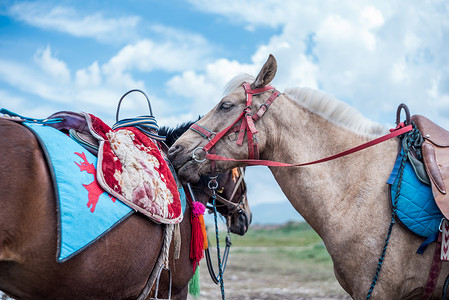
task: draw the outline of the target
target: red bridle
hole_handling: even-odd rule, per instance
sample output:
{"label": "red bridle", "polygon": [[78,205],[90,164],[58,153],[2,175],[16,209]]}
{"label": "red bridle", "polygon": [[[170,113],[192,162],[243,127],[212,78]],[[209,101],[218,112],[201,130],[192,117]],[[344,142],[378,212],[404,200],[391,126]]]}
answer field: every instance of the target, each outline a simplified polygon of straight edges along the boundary
{"label": "red bridle", "polygon": [[[259,160],[259,154],[256,136],[257,130],[254,125],[255,121],[262,117],[272,103],[281,93],[271,86],[267,86],[257,89],[251,89],[249,82],[243,84],[246,95],[246,106],[243,111],[235,121],[229,126],[219,133],[215,133],[210,130],[195,123],[189,128],[210,140],[205,146],[196,148],[193,152],[192,158],[198,162],[203,162],[208,158],[213,164],[212,170],[214,168],[214,161],[227,161],[242,162],[248,165],[259,165],[281,167],[305,166],[325,162],[362,150],[380,143],[403,134],[412,130],[413,128],[409,120],[409,116],[408,107],[406,111],[407,119],[405,123],[400,123],[399,120],[401,109],[405,109],[403,104],[400,105],[397,112],[396,129],[390,129],[390,133],[363,144],[331,156],[317,160],[305,163],[292,164],[265,160]],[[209,152],[214,145],[224,136],[237,131],[239,132],[237,141],[237,145],[242,145],[245,132],[247,133],[248,145],[248,159],[234,159],[213,154]],[[274,91],[264,104],[262,104],[254,116],[251,112],[252,96],[256,94],[260,94],[269,91]],[[195,154],[199,150],[204,151],[205,156],[202,160]],[[240,125],[235,125],[239,120],[243,120]]]}
{"label": "red bridle", "polygon": [[[254,122],[261,118],[273,102],[281,93],[272,86],[266,86],[262,88],[252,89],[251,88],[249,83],[242,84],[246,94],[246,105],[243,111],[233,123],[222,131],[218,133],[215,133],[210,130],[195,123],[189,128],[210,140],[204,147],[195,149],[193,154],[193,158],[199,161],[204,161],[206,159],[208,159],[209,152],[214,145],[224,136],[231,133],[238,132],[237,145],[242,145],[245,134],[247,134],[248,154],[249,159],[259,159],[259,151],[256,137],[257,131]],[[254,115],[251,113],[252,99],[253,95],[261,94],[268,91],[274,91],[264,104],[261,105],[258,111]],[[207,156],[202,160],[196,155],[197,150],[202,150]],[[242,121],[240,125],[236,125],[240,120]]]}

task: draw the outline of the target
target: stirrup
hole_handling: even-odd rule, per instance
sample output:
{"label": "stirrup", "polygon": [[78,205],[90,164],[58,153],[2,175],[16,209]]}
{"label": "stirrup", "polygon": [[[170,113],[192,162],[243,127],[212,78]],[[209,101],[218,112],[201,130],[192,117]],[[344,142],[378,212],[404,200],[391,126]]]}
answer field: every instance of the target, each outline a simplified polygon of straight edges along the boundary
{"label": "stirrup", "polygon": [[[158,272],[158,274],[156,280],[155,297],[153,298],[148,298],[151,300],[171,300],[172,279],[172,278],[170,269],[166,268],[163,266],[162,265]],[[168,298],[166,299],[158,298],[158,292],[159,286],[160,276],[163,270],[165,270],[168,272],[169,278],[169,285]]]}

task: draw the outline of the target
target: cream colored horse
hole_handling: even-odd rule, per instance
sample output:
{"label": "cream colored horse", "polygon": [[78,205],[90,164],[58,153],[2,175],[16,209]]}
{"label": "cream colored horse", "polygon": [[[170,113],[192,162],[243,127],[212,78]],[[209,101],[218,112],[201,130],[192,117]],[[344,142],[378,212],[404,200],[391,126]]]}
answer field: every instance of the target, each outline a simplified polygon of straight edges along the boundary
{"label": "cream colored horse", "polygon": [[[396,138],[357,153],[324,163],[302,167],[269,167],[285,195],[296,209],[321,237],[333,261],[336,278],[344,289],[355,299],[363,299],[367,296],[384,244],[392,214],[386,182],[393,167],[400,144]],[[328,156],[361,144],[388,132],[385,128],[366,119],[348,105],[321,92],[305,88],[288,89],[276,99],[262,118],[255,123],[261,159],[290,163],[308,162]],[[425,287],[434,251],[433,243],[422,256],[415,252],[423,241],[396,223],[393,229],[380,275],[371,298],[376,299],[411,299],[420,298]],[[246,96],[241,83],[250,82],[253,89],[267,86],[275,76],[277,65],[274,57],[270,56],[255,80],[240,76],[229,82],[225,97],[197,123],[215,132],[219,132],[231,124],[244,109]],[[193,150],[206,144],[208,140],[192,130],[180,137],[170,151],[170,157],[183,181],[197,182],[200,175],[211,172],[210,161],[198,162],[192,159]],[[249,156],[245,138],[242,146],[236,145],[235,139],[225,136],[214,146],[217,154],[237,159],[245,159]],[[449,270],[444,264],[433,297],[440,298],[443,284]],[[252,112],[256,111],[267,99],[271,93],[266,92],[253,97]],[[238,162],[216,161],[217,170],[221,172],[243,164]]]}

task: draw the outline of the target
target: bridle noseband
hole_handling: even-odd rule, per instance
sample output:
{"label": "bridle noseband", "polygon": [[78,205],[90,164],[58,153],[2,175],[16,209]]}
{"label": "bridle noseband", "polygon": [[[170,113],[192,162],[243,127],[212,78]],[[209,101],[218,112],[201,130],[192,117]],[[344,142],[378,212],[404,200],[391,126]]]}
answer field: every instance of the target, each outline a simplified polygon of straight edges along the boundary
{"label": "bridle noseband", "polygon": [[[220,213],[226,218],[229,224],[229,218],[237,212],[241,212],[244,209],[246,197],[246,189],[247,191],[246,183],[244,180],[244,173],[243,168],[239,168],[239,175],[236,183],[230,197],[228,199],[223,196],[223,193],[217,190],[215,194],[216,200],[223,206],[228,207],[228,212],[225,216],[221,211]],[[233,201],[233,200],[237,194],[237,192],[240,187],[242,188],[241,194],[237,201]],[[212,193],[209,189],[208,194],[212,197]],[[207,208],[211,209],[210,207]]]}
{"label": "bridle noseband", "polygon": [[[210,180],[207,184],[209,189],[204,189],[193,186],[192,187],[193,190],[199,190],[204,193],[208,194],[211,198],[213,195],[216,199],[217,204],[217,208],[222,207],[227,207],[228,211],[226,214],[224,212],[220,212],[227,220],[229,227],[229,218],[233,216],[236,212],[241,213],[244,209],[247,198],[246,195],[247,187],[246,183],[244,179],[244,172],[243,167],[238,168],[238,179],[237,179],[231,194],[227,199],[224,195],[224,187],[219,191],[218,180]],[[239,188],[243,189],[242,190],[238,199],[235,202],[234,200],[238,194]],[[208,209],[212,210],[211,204],[209,202],[205,205]]]}
{"label": "bridle noseband", "polygon": [[[248,159],[259,159],[259,151],[256,136],[255,136],[258,132],[254,124],[257,120],[261,118],[273,102],[280,94],[280,92],[270,85],[260,88],[252,89],[250,83],[244,83],[243,86],[246,96],[246,105],[244,109],[235,121],[229,126],[220,132],[216,133],[196,123],[195,123],[189,128],[198,133],[210,141],[205,146],[197,148],[193,151],[192,158],[198,162],[203,162],[207,159],[211,149],[220,139],[226,135],[233,133],[238,132],[237,143],[240,147],[243,143],[245,133],[247,134],[248,152]],[[272,90],[272,93],[265,103],[261,105],[255,114],[251,113],[252,99],[253,95],[256,95],[264,93]],[[206,155],[202,158],[197,154],[201,150]],[[241,124],[236,124],[241,120]]]}

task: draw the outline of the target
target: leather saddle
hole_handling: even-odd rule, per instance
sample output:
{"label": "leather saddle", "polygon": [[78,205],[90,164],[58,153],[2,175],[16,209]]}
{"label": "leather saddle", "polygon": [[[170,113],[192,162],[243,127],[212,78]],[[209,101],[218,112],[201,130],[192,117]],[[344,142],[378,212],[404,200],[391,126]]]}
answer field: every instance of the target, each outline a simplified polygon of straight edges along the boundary
{"label": "leather saddle", "polygon": [[427,173],[430,179],[433,195],[438,206],[445,217],[449,219],[449,132],[422,115],[413,115],[410,120],[414,122],[418,129],[421,133],[424,140],[421,147],[424,165]]}
{"label": "leather saddle", "polygon": [[86,118],[83,114],[70,111],[61,111],[51,115],[46,119],[53,119],[60,118],[61,120],[60,122],[52,123],[47,124],[47,125],[55,128],[71,136],[75,140],[83,146],[90,152],[96,156],[98,155],[99,142],[98,142],[97,138],[92,135],[89,129]]}

